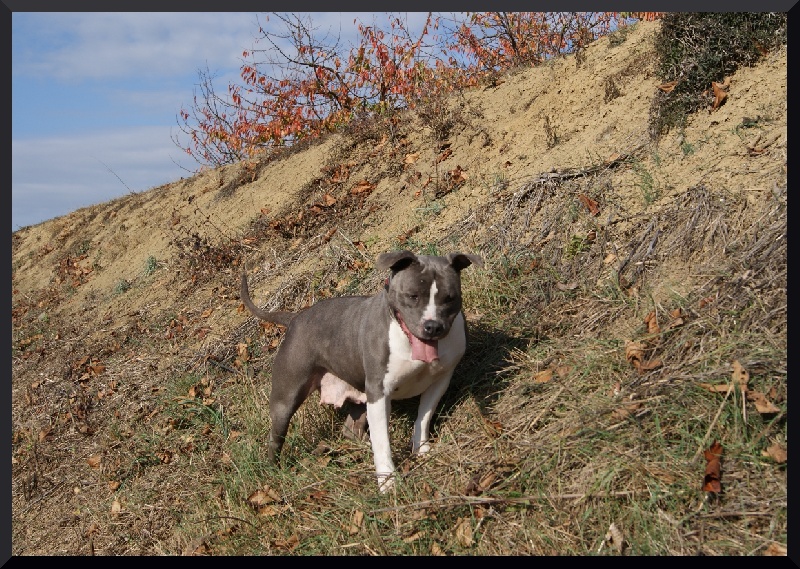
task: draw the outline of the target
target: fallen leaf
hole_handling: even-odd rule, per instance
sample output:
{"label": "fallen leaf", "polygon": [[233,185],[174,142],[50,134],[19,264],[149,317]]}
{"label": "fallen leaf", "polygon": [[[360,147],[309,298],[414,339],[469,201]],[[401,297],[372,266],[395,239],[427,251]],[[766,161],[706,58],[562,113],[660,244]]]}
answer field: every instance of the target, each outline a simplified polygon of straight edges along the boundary
{"label": "fallen leaf", "polygon": [[498,421],[493,421],[487,418],[484,418],[484,429],[490,436],[494,437],[499,436],[502,432],[502,423]]}
{"label": "fallen leaf", "polygon": [[753,401],[759,413],[769,415],[779,413],[780,409],[772,403],[761,393],[757,391],[748,391],[746,395],[748,400]]}
{"label": "fallen leaf", "polygon": [[407,164],[412,164],[416,162],[419,157],[420,153],[416,152],[417,153],[410,153],[405,156],[405,161],[403,161]]}
{"label": "fallen leaf", "polygon": [[275,547],[291,551],[296,548],[299,543],[299,539],[296,533],[292,535],[292,536],[285,540],[274,540],[272,543]]}
{"label": "fallen leaf", "polygon": [[444,556],[445,554],[441,547],[438,543],[434,541],[431,545],[430,551],[432,556]]}
{"label": "fallen leaf", "polygon": [[699,386],[713,393],[726,393],[732,389],[733,389],[733,385],[729,384],[716,384],[700,383]]}
{"label": "fallen leaf", "polygon": [[600,214],[600,210],[598,206],[598,202],[590,198],[584,194],[579,194],[578,199],[587,209],[591,215],[596,216]]}
{"label": "fallen leaf", "polygon": [[641,366],[644,358],[644,350],[645,346],[641,342],[626,341],[625,350],[625,354],[626,360],[638,370]]}
{"label": "fallen leaf", "polygon": [[182,552],[182,556],[201,556],[208,555],[210,551],[208,545],[205,541],[205,537],[200,537],[194,539],[188,543]]}
{"label": "fallen leaf", "polygon": [[780,544],[772,542],[765,550],[763,554],[765,556],[787,556],[787,548]]}
{"label": "fallen leaf", "polygon": [[121,513],[121,505],[119,501],[115,499],[112,504],[111,506],[111,510],[110,510],[112,515],[117,516]]}
{"label": "fallen leaf", "polygon": [[661,360],[656,358],[648,361],[641,364],[639,371],[643,372],[646,371],[651,371],[655,369],[659,368],[664,364]]}
{"label": "fallen leaf", "polygon": [[618,420],[623,420],[630,416],[642,406],[641,402],[629,402],[624,404],[620,407],[616,409],[612,412],[612,417]]}
{"label": "fallen leaf", "polygon": [[557,367],[556,367],[555,371],[556,375],[560,378],[564,378],[565,377],[570,373],[571,369],[571,367],[567,365],[562,365]]}
{"label": "fallen leaf", "polygon": [[121,483],[118,481],[113,480],[108,482],[108,487],[111,492],[115,491],[120,487]]}
{"label": "fallen leaf", "polygon": [[728,84],[724,83],[712,82],[712,88],[714,96],[714,101],[712,104],[712,110],[715,110],[721,106],[725,101],[728,95],[726,91],[727,91]]}
{"label": "fallen leaf", "polygon": [[364,513],[360,510],[356,510],[353,514],[351,519],[351,523],[348,531],[350,535],[354,535],[358,533],[362,526],[364,517]]}
{"label": "fallen leaf", "polygon": [[350,190],[350,194],[353,195],[366,194],[370,193],[375,189],[375,185],[366,180],[363,180]]}
{"label": "fallen leaf", "polygon": [[661,90],[666,93],[670,93],[675,87],[678,83],[678,80],[674,80],[660,85],[659,84],[657,88]]}
{"label": "fallen leaf", "polygon": [[468,175],[464,171],[460,165],[457,165],[455,169],[449,172],[453,183],[457,185],[464,182],[468,179]]}
{"label": "fallen leaf", "polygon": [[448,148],[437,157],[437,163],[439,163],[443,161],[449,157],[452,153],[452,149]]}
{"label": "fallen leaf", "polygon": [[624,536],[621,530],[612,522],[609,527],[608,531],[605,536],[605,543],[615,549],[618,554],[622,554],[625,546]]}
{"label": "fallen leaf", "polygon": [[257,512],[259,516],[272,517],[280,514],[288,510],[292,506],[288,505],[274,506],[276,505],[266,505],[258,508]]}
{"label": "fallen leaf", "polygon": [[328,243],[330,240],[337,231],[339,227],[332,227],[323,237],[323,242]]}
{"label": "fallen leaf", "polygon": [[786,448],[781,445],[777,443],[774,443],[766,449],[767,450],[762,451],[762,455],[770,458],[780,465],[786,462],[788,457]]}
{"label": "fallen leaf", "polygon": [[403,542],[406,543],[411,543],[418,540],[419,539],[425,535],[423,532],[417,532],[407,537],[403,538]]}
{"label": "fallen leaf", "polygon": [[715,297],[713,296],[708,296],[708,297],[701,299],[698,303],[698,308],[703,308],[709,304],[713,303],[715,301]]}
{"label": "fallen leaf", "polygon": [[201,318],[206,318],[212,314],[213,312],[213,308],[208,308],[201,313]]}
{"label": "fallen leaf", "polygon": [[704,455],[707,462],[702,489],[704,491],[718,493],[721,491],[721,465],[722,447],[720,443],[714,441],[710,448],[704,451]]}
{"label": "fallen leaf", "polygon": [[258,509],[268,504],[275,502],[280,501],[280,495],[266,484],[263,488],[255,491],[248,497],[247,501],[253,508]]}
{"label": "fallen leaf", "polygon": [[553,369],[546,369],[541,371],[537,372],[533,375],[533,383],[546,383],[552,380],[553,373]]}
{"label": "fallen leaf", "polygon": [[470,547],[474,544],[471,522],[469,518],[458,518],[454,530],[455,536],[458,542],[464,547]]}
{"label": "fallen leaf", "polygon": [[102,457],[98,455],[94,455],[87,458],[87,462],[90,467],[95,468],[99,467],[101,463],[102,459]]}
{"label": "fallen leaf", "polygon": [[481,478],[478,484],[480,491],[484,491],[489,489],[494,483],[497,479],[498,475],[496,472],[489,472],[488,474]]}
{"label": "fallen leaf", "polygon": [[657,322],[656,311],[652,311],[644,318],[644,322],[648,325],[648,334],[660,334],[660,329]]}
{"label": "fallen leaf", "polygon": [[323,196],[322,200],[325,206],[330,206],[336,203],[337,199],[330,194],[326,192]]}
{"label": "fallen leaf", "polygon": [[739,386],[741,392],[745,393],[748,391],[749,373],[740,363],[738,360],[734,360],[733,365],[732,379],[733,383]]}
{"label": "fallen leaf", "polygon": [[564,284],[560,283],[556,283],[556,288],[562,291],[569,291],[573,290],[578,287],[578,283],[576,282],[572,282]]}
{"label": "fallen leaf", "polygon": [[99,532],[100,528],[100,526],[95,522],[93,522],[86,530],[84,533],[85,536],[88,537],[95,533]]}
{"label": "fallen leaf", "polygon": [[672,319],[667,326],[667,330],[668,330],[684,325],[683,312],[681,308],[673,309],[669,314]]}

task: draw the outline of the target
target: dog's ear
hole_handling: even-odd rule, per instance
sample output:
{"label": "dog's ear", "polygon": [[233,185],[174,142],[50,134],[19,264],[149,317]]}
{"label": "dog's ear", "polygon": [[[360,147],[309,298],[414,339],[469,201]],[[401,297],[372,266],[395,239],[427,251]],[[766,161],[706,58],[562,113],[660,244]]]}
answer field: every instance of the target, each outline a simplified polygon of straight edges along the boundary
{"label": "dog's ear", "polygon": [[376,261],[376,267],[382,271],[391,268],[393,272],[395,272],[404,269],[417,260],[417,257],[412,252],[405,250],[397,251],[380,254]]}
{"label": "dog's ear", "polygon": [[479,256],[472,254],[467,254],[454,252],[447,255],[447,259],[456,271],[460,272],[463,269],[473,264],[479,266],[483,266],[483,259]]}

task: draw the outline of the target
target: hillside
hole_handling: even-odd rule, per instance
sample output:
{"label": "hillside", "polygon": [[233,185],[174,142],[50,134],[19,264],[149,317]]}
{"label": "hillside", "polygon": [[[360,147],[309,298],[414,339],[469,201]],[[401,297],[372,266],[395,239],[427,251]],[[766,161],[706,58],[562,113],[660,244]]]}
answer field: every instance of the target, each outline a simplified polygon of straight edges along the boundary
{"label": "hillside", "polygon": [[[786,554],[786,319],[787,72],[785,47],[732,76],[725,105],[690,116],[688,127],[651,142],[647,122],[659,82],[654,75],[652,38],[659,23],[644,23],[593,43],[584,53],[504,75],[496,84],[454,95],[385,121],[355,123],[345,131],[264,160],[231,165],[21,229],[12,235],[12,548],[14,554],[559,554],[620,553],[606,537],[612,524],[626,535],[623,551],[641,554]],[[377,291],[384,276],[372,268],[377,254],[401,247],[424,253],[458,251],[481,253],[487,266],[464,272],[464,306],[471,333],[468,350],[434,423],[435,447],[428,458],[412,459],[407,448],[415,404],[395,405],[391,446],[405,476],[395,496],[374,492],[370,446],[340,438],[341,415],[309,401],[295,417],[281,470],[265,465],[270,368],[282,331],[251,319],[238,298],[238,274],[246,267],[254,300],[261,306],[299,309],[327,296]],[[722,493],[702,492],[707,450],[715,440],[722,444]],[[745,389],[725,393],[708,388],[745,375]]]}

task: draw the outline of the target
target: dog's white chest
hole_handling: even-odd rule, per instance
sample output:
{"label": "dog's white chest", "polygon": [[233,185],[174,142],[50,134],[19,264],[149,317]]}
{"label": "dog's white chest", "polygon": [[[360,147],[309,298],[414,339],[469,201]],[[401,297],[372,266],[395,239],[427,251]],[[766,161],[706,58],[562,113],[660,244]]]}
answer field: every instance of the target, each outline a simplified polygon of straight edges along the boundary
{"label": "dog's white chest", "polygon": [[426,391],[433,383],[449,376],[464,354],[466,347],[465,325],[463,315],[459,313],[454,320],[450,331],[446,337],[440,340],[438,345],[439,359],[429,363],[411,359],[411,344],[398,323],[394,321],[390,322],[389,335],[389,356],[386,374],[384,378],[384,394],[392,399],[401,399],[413,397]]}

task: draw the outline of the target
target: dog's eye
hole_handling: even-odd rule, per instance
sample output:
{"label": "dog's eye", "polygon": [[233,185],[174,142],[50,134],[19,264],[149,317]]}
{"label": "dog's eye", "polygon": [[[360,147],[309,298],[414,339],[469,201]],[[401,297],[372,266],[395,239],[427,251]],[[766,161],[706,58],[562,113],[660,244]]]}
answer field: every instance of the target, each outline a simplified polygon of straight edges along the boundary
{"label": "dog's eye", "polygon": [[449,294],[445,297],[444,302],[446,303],[450,303],[454,301],[455,300],[453,296]]}

